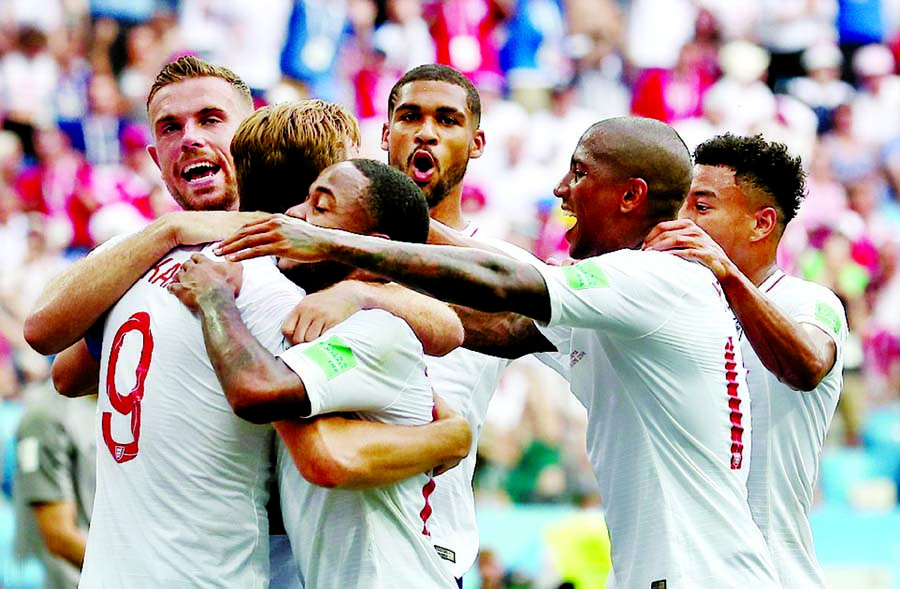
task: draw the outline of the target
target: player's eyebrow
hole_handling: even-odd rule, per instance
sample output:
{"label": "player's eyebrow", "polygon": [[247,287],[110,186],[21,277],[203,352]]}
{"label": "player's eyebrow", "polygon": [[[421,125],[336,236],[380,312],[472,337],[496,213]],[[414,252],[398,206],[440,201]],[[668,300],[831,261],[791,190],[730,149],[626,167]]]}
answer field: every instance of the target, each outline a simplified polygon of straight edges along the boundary
{"label": "player's eyebrow", "polygon": [[696,190],[691,190],[689,195],[696,196],[718,198],[718,194],[715,192],[708,189],[700,189]]}
{"label": "player's eyebrow", "polygon": [[[399,105],[395,108],[395,112],[419,112],[423,110],[421,105],[414,103],[404,103]],[[445,114],[461,116],[465,116],[465,113],[456,107],[448,106],[440,106],[435,109],[436,112],[440,114]]]}
{"label": "player's eyebrow", "polygon": [[[197,111],[196,116],[203,117],[213,115],[224,118],[228,118],[226,112],[223,108],[214,106],[209,106]],[[181,120],[179,119],[187,118],[182,115],[172,114],[167,114],[155,119],[154,127],[171,122]]]}

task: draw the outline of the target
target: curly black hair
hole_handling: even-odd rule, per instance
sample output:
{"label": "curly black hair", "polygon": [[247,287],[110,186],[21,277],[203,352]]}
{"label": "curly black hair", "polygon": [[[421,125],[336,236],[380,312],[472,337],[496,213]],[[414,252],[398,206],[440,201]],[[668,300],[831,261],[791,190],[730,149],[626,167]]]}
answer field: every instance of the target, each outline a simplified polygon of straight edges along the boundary
{"label": "curly black hair", "polygon": [[760,133],[751,137],[738,136],[728,133],[706,140],[695,149],[694,160],[696,165],[723,166],[735,171],[735,180],[740,183],[747,183],[771,196],[778,212],[783,227],[794,218],[806,194],[805,172],[802,167],[800,157],[790,155],[786,146],[782,143],[765,141]]}
{"label": "curly black hair", "polygon": [[427,239],[429,231],[429,209],[424,195],[417,185],[406,175],[386,164],[375,160],[360,158],[349,160],[369,181],[364,200],[364,205],[373,224],[371,231],[384,234],[392,240],[419,243],[424,243]]}

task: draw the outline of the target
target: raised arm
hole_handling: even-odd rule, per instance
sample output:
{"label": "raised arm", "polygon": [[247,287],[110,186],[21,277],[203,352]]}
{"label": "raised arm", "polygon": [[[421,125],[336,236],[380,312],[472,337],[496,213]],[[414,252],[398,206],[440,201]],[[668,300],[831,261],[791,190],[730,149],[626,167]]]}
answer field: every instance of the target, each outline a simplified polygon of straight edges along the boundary
{"label": "raised arm", "polygon": [[281,215],[274,216],[246,226],[222,243],[218,253],[228,255],[231,260],[239,260],[265,255],[273,255],[301,261],[335,260],[382,275],[420,291],[426,292],[442,300],[488,312],[511,311],[542,321],[550,319],[550,305],[548,291],[540,272],[530,264],[522,263],[505,256],[471,248],[412,244],[392,241],[313,226],[301,220]]}
{"label": "raised arm", "polygon": [[163,216],[132,236],[115,245],[97,252],[77,262],[50,282],[45,288],[25,322],[24,333],[26,341],[38,352],[47,355],[56,354],[78,341],[101,315],[107,311],[158,259],[175,246],[203,243],[217,240],[229,234],[245,223],[260,218],[260,213],[208,212],[177,212]]}
{"label": "raised arm", "polygon": [[458,316],[448,305],[430,297],[410,290],[397,284],[351,280],[345,280],[325,290],[305,297],[289,315],[283,326],[284,335],[295,344],[314,340],[328,329],[344,320],[357,311],[376,308],[385,310],[403,319],[408,323],[422,343],[425,353],[434,356],[443,356],[462,344],[464,334],[463,327]]}
{"label": "raised arm", "polygon": [[814,325],[798,323],[775,305],[739,268],[716,242],[698,226],[686,219],[659,224],[648,236],[645,248],[671,251],[675,255],[704,264],[716,275],[734,313],[742,325],[745,335],[764,366],[782,382],[795,390],[812,391],[830,371],[836,359],[836,345],[829,335]]}
{"label": "raised arm", "polygon": [[350,419],[337,416],[324,416],[311,419],[295,419],[276,422],[275,427],[289,451],[301,475],[311,483],[328,488],[362,489],[387,485],[432,470],[439,474],[455,466],[468,454],[471,443],[471,430],[465,419],[436,397],[436,420],[430,424],[419,426],[402,426]]}
{"label": "raised arm", "polygon": [[836,346],[834,340],[820,328],[811,324],[799,323],[786,314],[771,301],[744,275],[732,264],[729,272],[718,277],[732,309],[743,327],[745,335],[764,366],[782,382],[799,391],[813,391],[830,371],[836,361]]}
{"label": "raised arm", "polygon": [[241,282],[241,265],[218,263],[200,254],[196,254],[185,264],[167,288],[200,318],[207,352],[226,397],[236,415],[253,423],[270,423],[288,416],[309,416],[310,406],[304,385],[300,377],[269,351],[256,339],[243,322],[235,301]]}
{"label": "raised arm", "polygon": [[[361,488],[387,484],[438,467],[444,470],[453,466],[467,454],[472,439],[467,421],[436,401],[439,420],[427,426],[407,427],[352,421],[337,417],[319,418],[311,420],[292,419],[278,422],[277,429],[288,444],[302,474],[317,485]],[[200,317],[208,354],[229,402],[237,415],[254,423],[277,422],[287,415],[304,416],[311,412],[304,384],[297,374],[260,344],[243,323],[235,303],[235,296],[240,286],[239,265],[216,263],[201,255],[194,255],[168,289]]]}

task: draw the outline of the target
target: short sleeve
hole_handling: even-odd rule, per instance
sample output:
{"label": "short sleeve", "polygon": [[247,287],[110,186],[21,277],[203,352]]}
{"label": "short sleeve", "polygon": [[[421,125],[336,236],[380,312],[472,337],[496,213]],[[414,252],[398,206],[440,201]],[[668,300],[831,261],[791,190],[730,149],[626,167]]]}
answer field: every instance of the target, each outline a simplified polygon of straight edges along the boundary
{"label": "short sleeve", "polygon": [[848,334],[847,320],[844,308],[837,296],[825,288],[817,289],[811,294],[814,296],[802,297],[800,304],[791,311],[792,318],[797,322],[815,325],[825,332],[834,340],[840,350]]}
{"label": "short sleeve", "polygon": [[396,404],[410,387],[421,387],[427,380],[421,344],[405,321],[385,311],[379,310],[359,311],[312,342],[296,345],[278,355],[302,380],[310,403],[311,415],[345,411],[381,411]]}
{"label": "short sleeve", "polygon": [[69,441],[63,425],[48,412],[41,408],[27,413],[23,418],[18,429],[17,454],[17,479],[16,492],[22,495],[25,504],[49,502],[75,501],[75,494],[71,481],[73,449]]}
{"label": "short sleeve", "polygon": [[546,282],[550,298],[551,314],[548,327],[562,326],[600,330],[629,339],[639,338],[655,330],[668,320],[665,301],[678,294],[660,276],[653,261],[642,255],[664,255],[657,252],[629,252],[608,254],[584,260],[574,265],[557,267],[544,265],[538,268]]}

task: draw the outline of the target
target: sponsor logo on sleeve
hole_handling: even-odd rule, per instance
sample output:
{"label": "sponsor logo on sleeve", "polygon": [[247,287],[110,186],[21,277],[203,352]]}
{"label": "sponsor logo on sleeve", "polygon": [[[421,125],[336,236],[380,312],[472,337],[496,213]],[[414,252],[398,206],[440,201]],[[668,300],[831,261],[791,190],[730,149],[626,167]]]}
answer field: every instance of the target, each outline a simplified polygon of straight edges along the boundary
{"label": "sponsor logo on sleeve", "polygon": [[587,260],[574,265],[562,267],[562,271],[570,288],[574,290],[578,290],[596,288],[605,288],[609,287],[609,282],[607,276],[598,263],[594,260]]}
{"label": "sponsor logo on sleeve", "polygon": [[317,343],[304,350],[303,354],[322,369],[327,379],[330,380],[358,365],[351,348],[336,335],[326,341]]}
{"label": "sponsor logo on sleeve", "polygon": [[829,328],[836,334],[840,334],[841,325],[840,316],[832,307],[827,304],[822,302],[817,302],[815,310],[815,318]]}

